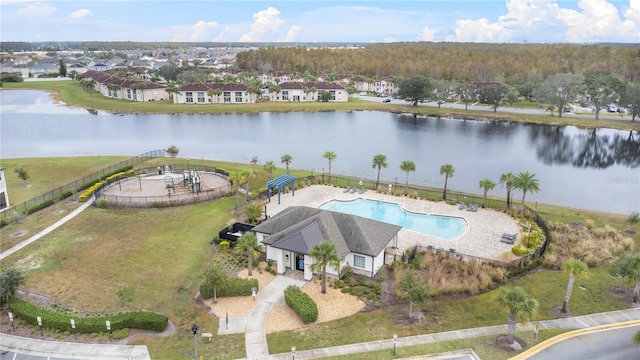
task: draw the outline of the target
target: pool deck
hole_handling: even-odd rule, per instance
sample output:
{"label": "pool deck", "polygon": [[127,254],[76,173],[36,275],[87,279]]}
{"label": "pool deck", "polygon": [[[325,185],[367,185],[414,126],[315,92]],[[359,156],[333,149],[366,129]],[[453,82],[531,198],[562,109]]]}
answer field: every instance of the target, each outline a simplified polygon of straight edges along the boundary
{"label": "pool deck", "polygon": [[408,211],[431,214],[462,217],[467,221],[469,228],[464,234],[454,240],[446,240],[402,228],[398,235],[398,250],[402,251],[408,248],[412,248],[416,245],[431,246],[448,250],[453,248],[456,252],[501,261],[509,261],[516,258],[511,252],[512,245],[501,242],[500,238],[503,233],[520,233],[520,227],[514,219],[504,213],[488,209],[479,208],[477,212],[459,210],[458,205],[450,205],[443,202],[437,202],[413,199],[407,197],[382,194],[367,190],[364,194],[354,193],[344,193],[344,188],[320,185],[316,185],[295,191],[295,197],[289,193],[281,195],[280,204],[278,204],[277,194],[271,198],[271,202],[267,206],[267,215],[272,216],[290,206],[307,206],[317,208],[331,200],[352,200],[360,198],[399,204]]}

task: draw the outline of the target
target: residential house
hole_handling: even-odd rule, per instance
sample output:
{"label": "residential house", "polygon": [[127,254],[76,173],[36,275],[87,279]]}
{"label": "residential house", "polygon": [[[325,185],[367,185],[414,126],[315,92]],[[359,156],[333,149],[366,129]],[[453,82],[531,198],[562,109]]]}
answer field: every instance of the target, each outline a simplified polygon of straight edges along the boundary
{"label": "residential house", "polygon": [[284,101],[299,102],[322,101],[322,93],[326,91],[330,93],[331,95],[330,101],[345,102],[349,100],[348,94],[344,86],[340,84],[331,82],[287,82],[279,84],[280,92],[276,94],[275,98],[271,94],[271,101]]}
{"label": "residential house", "polygon": [[388,77],[376,81],[374,82],[372,90],[380,94],[392,94],[397,93],[398,89],[394,83],[392,78]]}
{"label": "residential house", "polygon": [[37,78],[43,75],[50,74],[59,73],[59,68],[58,64],[52,63],[44,63],[36,62],[29,65],[27,69],[28,73],[24,76],[25,75],[23,72],[23,77],[27,77]]}
{"label": "residential house", "polygon": [[[385,249],[397,245],[397,237],[401,227],[353,215],[308,207],[298,206],[292,206],[280,212],[252,229],[256,234],[259,243],[264,245],[267,259],[275,262],[278,273],[282,274],[289,269],[303,271],[305,280],[311,280],[313,275],[310,266],[315,260],[308,254],[312,247],[325,241],[329,241],[335,245],[340,261],[340,267],[349,266],[357,273],[373,278],[378,271],[385,263]],[[335,277],[339,277],[339,270],[328,265],[327,274]]]}
{"label": "residential house", "polygon": [[[180,89],[180,92],[173,97],[173,102],[179,104],[218,104],[223,103],[227,104],[231,103],[235,104],[242,103],[251,103],[257,101],[257,95],[248,93],[246,84],[238,83],[225,83],[201,82],[199,83],[192,83],[183,85]],[[211,96],[207,94],[209,90],[214,90],[219,88],[222,93],[218,96],[215,95]]]}
{"label": "residential house", "polygon": [[123,99],[142,102],[147,101],[154,101],[163,100],[169,98],[168,94],[164,85],[151,82],[126,78],[114,75],[104,71],[96,71],[90,70],[85,73],[85,77],[93,79],[96,82],[95,89],[105,96],[119,99]]}
{"label": "residential house", "polygon": [[9,200],[5,178],[4,167],[0,167],[0,211],[7,209],[10,205]]}

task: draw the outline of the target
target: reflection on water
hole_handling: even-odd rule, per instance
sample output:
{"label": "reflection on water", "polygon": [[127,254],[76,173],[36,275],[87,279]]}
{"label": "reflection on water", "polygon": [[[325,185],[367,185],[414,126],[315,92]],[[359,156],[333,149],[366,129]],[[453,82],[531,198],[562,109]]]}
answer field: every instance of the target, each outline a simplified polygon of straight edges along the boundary
{"label": "reflection on water", "polygon": [[[541,193],[526,195],[529,200],[626,214],[640,210],[640,183],[638,167],[640,160],[640,134],[606,129],[588,130],[567,126],[563,127],[425,117],[368,111],[354,112],[274,113],[223,115],[155,115],[115,114],[68,108],[52,102],[47,93],[36,91],[4,91],[0,92],[1,107],[1,157],[73,156],[80,155],[133,155],[175,144],[180,150],[181,161],[187,158],[203,158],[248,163],[256,155],[261,163],[273,160],[277,165],[281,156],[288,152],[293,158],[291,166],[319,174],[328,170],[328,163],[321,155],[328,150],[336,152],[337,158],[332,164],[332,172],[361,178],[376,179],[377,171],[371,166],[373,156],[380,153],[386,155],[389,166],[381,171],[381,185],[403,186],[406,174],[398,168],[403,160],[413,160],[417,170],[409,174],[409,183],[442,188],[445,179],[439,172],[441,164],[450,163],[455,167],[454,177],[449,179],[448,188],[473,193],[480,193],[479,180],[486,177],[497,183],[501,173],[527,171],[534,173],[539,180]],[[498,185],[489,195],[504,197],[507,191]]]}

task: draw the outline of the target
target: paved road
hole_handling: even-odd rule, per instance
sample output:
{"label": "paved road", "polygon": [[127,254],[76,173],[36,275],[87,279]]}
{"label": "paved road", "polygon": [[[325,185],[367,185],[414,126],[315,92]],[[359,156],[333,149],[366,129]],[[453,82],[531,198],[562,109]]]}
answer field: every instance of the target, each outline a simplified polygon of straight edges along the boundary
{"label": "paved road", "polygon": [[[503,107],[502,106],[497,109],[498,113],[530,114],[535,115],[548,115],[548,112],[542,109],[523,108]],[[614,113],[609,113],[605,110],[600,112],[599,117],[601,119],[614,120],[631,121],[631,117],[628,113],[621,117],[620,114]],[[461,103],[456,103],[446,102],[439,107],[446,109],[452,109],[465,110],[465,104]],[[468,110],[489,111],[493,111],[492,107],[485,105],[476,105],[468,104]],[[564,113],[563,117],[595,118],[595,114],[586,114]],[[382,102],[383,98],[368,96],[352,95],[356,98],[367,101]],[[395,99],[391,98],[390,104],[403,105],[411,106],[410,102],[400,99]],[[417,104],[420,106],[438,107],[437,103],[432,101],[432,102]],[[582,111],[589,111],[589,109],[583,108]]]}
{"label": "paved road", "polygon": [[583,335],[565,340],[550,347],[528,358],[528,360],[549,360],[564,359],[617,360],[640,359],[640,349],[633,342],[633,337],[636,332],[640,330],[640,326],[630,326],[630,327],[611,329],[601,331]]}

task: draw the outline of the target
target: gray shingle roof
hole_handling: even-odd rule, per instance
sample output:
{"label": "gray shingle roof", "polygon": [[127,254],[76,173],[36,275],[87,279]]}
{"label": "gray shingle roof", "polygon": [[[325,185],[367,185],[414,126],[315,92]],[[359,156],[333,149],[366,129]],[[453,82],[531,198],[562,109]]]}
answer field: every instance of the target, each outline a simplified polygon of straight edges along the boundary
{"label": "gray shingle roof", "polygon": [[274,247],[306,254],[312,246],[325,240],[335,243],[338,254],[343,257],[349,252],[372,256],[377,256],[389,243],[402,227],[353,215],[307,207],[289,207],[251,230],[271,235],[262,242]]}

